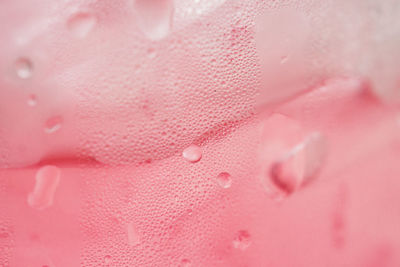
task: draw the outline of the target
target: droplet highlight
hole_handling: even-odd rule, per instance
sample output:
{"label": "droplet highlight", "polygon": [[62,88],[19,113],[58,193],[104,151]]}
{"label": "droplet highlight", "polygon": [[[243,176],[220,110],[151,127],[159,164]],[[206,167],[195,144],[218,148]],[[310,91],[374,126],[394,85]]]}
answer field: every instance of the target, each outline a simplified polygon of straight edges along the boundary
{"label": "droplet highlight", "polygon": [[19,78],[23,79],[27,79],[31,77],[33,73],[33,63],[27,58],[20,58],[16,60],[15,65],[16,73]]}
{"label": "droplet highlight", "polygon": [[233,247],[235,248],[243,251],[247,249],[251,244],[251,237],[248,231],[244,230],[239,230],[233,240]]}
{"label": "droplet highlight", "polygon": [[84,38],[91,32],[94,27],[96,23],[96,17],[92,14],[88,12],[78,12],[70,17],[67,23],[67,26],[69,30],[75,37],[80,39]]}
{"label": "droplet highlight", "polygon": [[50,207],[53,203],[55,193],[60,181],[61,172],[59,168],[51,165],[46,166],[42,167],[37,171],[35,179],[35,185],[33,191],[29,194],[27,199],[28,205],[35,209],[42,210]]}
{"label": "droplet highlight", "polygon": [[169,33],[172,27],[172,23],[174,11],[174,0],[135,0],[133,5],[135,11],[137,24],[140,29],[148,39],[155,40],[159,40],[165,38]]}
{"label": "droplet highlight", "polygon": [[184,158],[188,161],[192,163],[199,162],[202,157],[202,151],[200,147],[196,145],[192,145],[190,146],[184,150],[182,154]]}
{"label": "droplet highlight", "polygon": [[219,185],[220,186],[225,189],[230,188],[232,184],[232,178],[230,174],[226,172],[221,172],[223,173],[218,174],[217,178],[217,182]]}

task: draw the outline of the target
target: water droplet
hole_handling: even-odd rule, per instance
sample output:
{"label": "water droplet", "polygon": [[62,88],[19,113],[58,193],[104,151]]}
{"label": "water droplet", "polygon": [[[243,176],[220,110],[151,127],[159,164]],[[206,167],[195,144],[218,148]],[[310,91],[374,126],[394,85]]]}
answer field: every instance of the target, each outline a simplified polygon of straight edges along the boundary
{"label": "water droplet", "polygon": [[130,246],[135,246],[139,244],[140,242],[139,234],[138,233],[134,224],[131,222],[132,223],[128,223],[127,228],[128,242]]}
{"label": "water droplet", "polygon": [[45,124],[45,132],[49,134],[51,134],[57,131],[61,128],[63,122],[63,118],[60,116],[55,116],[48,119]]}
{"label": "water droplet", "polygon": [[232,178],[230,174],[226,172],[221,172],[217,177],[217,181],[220,186],[225,189],[231,187],[232,182]]}
{"label": "water droplet", "polygon": [[273,184],[285,194],[290,194],[297,190],[300,187],[308,184],[315,179],[322,166],[326,151],[325,140],[319,133],[313,133],[304,141],[296,146],[279,160],[271,165],[269,175]]}
{"label": "water droplet", "polygon": [[334,209],[332,214],[331,227],[332,245],[337,249],[341,249],[346,245],[347,220],[346,216],[348,203],[348,188],[346,184],[342,184],[338,189],[337,195],[334,197],[338,198],[334,201]]}
{"label": "water droplet", "polygon": [[33,208],[41,210],[50,207],[53,203],[54,196],[60,180],[61,171],[58,167],[50,165],[45,165],[47,166],[42,167],[37,171],[35,179],[36,181],[33,191],[28,196],[27,203]]}
{"label": "water droplet", "polygon": [[112,259],[110,255],[106,255],[104,258],[104,262],[106,266],[107,265],[111,264]]}
{"label": "water droplet", "polygon": [[33,72],[33,65],[31,61],[29,59],[25,58],[20,58],[16,60],[15,65],[16,72],[18,77],[22,79],[27,79],[31,77]]}
{"label": "water droplet", "polygon": [[155,49],[153,48],[149,48],[147,52],[148,53],[148,57],[151,59],[155,58],[157,54]]}
{"label": "water droplet", "polygon": [[233,241],[233,247],[237,249],[244,250],[246,250],[251,244],[251,237],[247,230],[241,230],[239,231],[238,231]]}
{"label": "water droplet", "polygon": [[200,147],[196,145],[192,145],[190,146],[184,150],[182,154],[184,158],[188,161],[193,163],[197,162],[201,159],[202,155],[202,151]]}
{"label": "water droplet", "polygon": [[67,23],[67,26],[69,30],[74,36],[78,38],[82,38],[86,37],[96,24],[96,19],[94,15],[88,12],[79,12],[70,17],[70,18]]}
{"label": "water droplet", "polygon": [[10,236],[10,235],[7,229],[3,228],[0,227],[0,239],[5,238],[11,237]]}
{"label": "water droplet", "polygon": [[188,259],[183,259],[180,264],[179,266],[182,267],[190,267],[191,265],[191,261]]}
{"label": "water droplet", "polygon": [[281,59],[280,64],[284,64],[288,61],[289,57],[287,56],[282,56]]}
{"label": "water droplet", "polygon": [[167,36],[171,29],[174,10],[174,0],[134,0],[134,8],[136,12],[137,23],[140,29],[146,36],[148,38],[152,40],[159,40]]}
{"label": "water droplet", "polygon": [[36,106],[37,104],[37,99],[36,95],[32,94],[28,97],[28,99],[27,104],[32,107]]}

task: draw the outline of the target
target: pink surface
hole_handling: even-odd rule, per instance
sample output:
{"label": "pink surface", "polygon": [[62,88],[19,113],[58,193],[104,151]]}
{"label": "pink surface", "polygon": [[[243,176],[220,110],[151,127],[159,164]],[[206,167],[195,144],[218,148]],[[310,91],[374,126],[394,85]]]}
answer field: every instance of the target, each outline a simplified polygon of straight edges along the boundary
{"label": "pink surface", "polygon": [[319,266],[400,267],[400,120],[398,106],[400,102],[400,22],[400,4],[397,0],[253,1],[218,0],[71,0],[67,1],[33,0],[4,0],[0,5],[0,267],[145,266],[203,266],[308,267]]}

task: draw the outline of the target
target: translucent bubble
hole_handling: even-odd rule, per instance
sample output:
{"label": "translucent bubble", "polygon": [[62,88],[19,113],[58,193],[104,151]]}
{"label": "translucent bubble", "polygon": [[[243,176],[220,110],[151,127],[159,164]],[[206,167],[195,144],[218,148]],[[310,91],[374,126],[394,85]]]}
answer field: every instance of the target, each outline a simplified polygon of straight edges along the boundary
{"label": "translucent bubble", "polygon": [[27,79],[31,77],[33,73],[33,65],[31,61],[27,58],[19,58],[15,63],[15,67],[17,76],[22,79]]}
{"label": "translucent bubble", "polygon": [[232,178],[230,174],[226,172],[221,172],[217,177],[217,181],[220,186],[225,189],[231,187],[232,182]]}
{"label": "translucent bubble", "polygon": [[239,230],[233,240],[233,247],[237,249],[244,250],[246,250],[251,244],[251,237],[248,231],[244,230]]}
{"label": "translucent bubble", "polygon": [[184,150],[182,154],[184,158],[188,161],[193,163],[197,162],[201,159],[202,155],[202,151],[200,147],[196,145],[192,145],[190,146]]}
{"label": "translucent bubble", "polygon": [[82,38],[86,37],[96,24],[96,17],[92,14],[88,12],[79,12],[71,16],[67,23],[67,26],[69,30],[74,36],[78,38]]}
{"label": "translucent bubble", "polygon": [[46,166],[42,167],[37,171],[36,176],[36,182],[33,191],[28,196],[27,203],[32,207],[39,210],[47,208],[52,206],[55,193],[57,188],[59,184],[61,172],[59,168],[51,165]]}

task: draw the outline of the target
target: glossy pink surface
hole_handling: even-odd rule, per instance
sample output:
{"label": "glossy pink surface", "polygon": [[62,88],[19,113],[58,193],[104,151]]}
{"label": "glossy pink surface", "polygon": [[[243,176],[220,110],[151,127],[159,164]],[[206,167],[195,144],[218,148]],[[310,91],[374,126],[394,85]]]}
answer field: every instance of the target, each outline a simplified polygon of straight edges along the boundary
{"label": "glossy pink surface", "polygon": [[399,115],[400,93],[400,22],[400,3],[396,0],[293,0],[283,1],[261,0],[246,1],[226,0],[3,0],[0,7],[0,267],[142,266],[317,267],[325,266],[400,267],[400,119]]}

